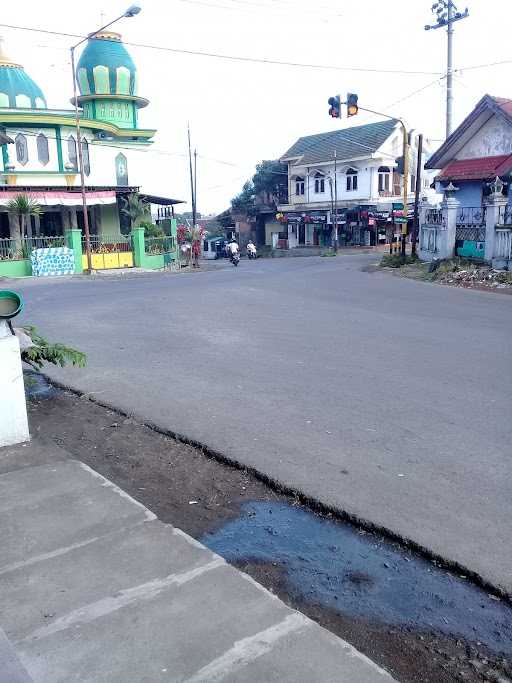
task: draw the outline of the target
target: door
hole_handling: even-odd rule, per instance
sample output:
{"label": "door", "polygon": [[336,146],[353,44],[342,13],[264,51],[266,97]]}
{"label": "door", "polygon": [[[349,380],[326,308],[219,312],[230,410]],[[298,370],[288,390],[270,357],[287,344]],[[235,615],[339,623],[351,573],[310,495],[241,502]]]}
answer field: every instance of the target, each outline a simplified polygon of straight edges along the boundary
{"label": "door", "polygon": [[300,222],[298,230],[298,241],[299,245],[305,245],[305,224]]}

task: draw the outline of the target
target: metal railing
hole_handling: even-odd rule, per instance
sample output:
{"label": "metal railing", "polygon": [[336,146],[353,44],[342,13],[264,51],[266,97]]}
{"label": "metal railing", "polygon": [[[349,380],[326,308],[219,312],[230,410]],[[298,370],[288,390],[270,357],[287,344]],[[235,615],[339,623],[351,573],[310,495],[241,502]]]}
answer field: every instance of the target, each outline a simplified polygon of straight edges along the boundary
{"label": "metal railing", "polygon": [[456,240],[471,241],[481,242],[485,241],[486,237],[486,228],[480,226],[458,225],[456,227]]}
{"label": "metal railing", "polygon": [[431,209],[426,209],[425,214],[425,223],[429,225],[442,225],[443,221],[443,213],[441,209],[435,208],[429,208]]}
{"label": "metal railing", "polygon": [[507,205],[499,207],[498,214],[498,225],[512,225],[512,206],[508,204]]}
{"label": "metal railing", "polygon": [[459,227],[466,226],[470,227],[477,226],[485,226],[486,218],[486,207],[478,206],[480,207],[462,207],[457,211],[456,226]]}
{"label": "metal railing", "polygon": [[0,260],[18,260],[29,259],[31,254],[35,249],[48,248],[54,248],[66,246],[66,242],[64,236],[54,236],[50,237],[36,236],[31,238],[25,237],[19,239],[3,238],[0,239]]}
{"label": "metal railing", "polygon": [[149,255],[156,255],[174,252],[176,249],[176,240],[174,236],[167,236],[163,237],[145,237],[145,253]]}
{"label": "metal railing", "polygon": [[508,260],[512,260],[512,229],[496,229],[495,241],[494,256],[496,258],[503,258]]}
{"label": "metal railing", "polygon": [[[128,252],[132,251],[131,236],[127,235],[90,235],[90,240],[91,252],[95,254],[103,254],[124,252]],[[85,236],[82,236],[82,244],[83,254],[86,250]]]}

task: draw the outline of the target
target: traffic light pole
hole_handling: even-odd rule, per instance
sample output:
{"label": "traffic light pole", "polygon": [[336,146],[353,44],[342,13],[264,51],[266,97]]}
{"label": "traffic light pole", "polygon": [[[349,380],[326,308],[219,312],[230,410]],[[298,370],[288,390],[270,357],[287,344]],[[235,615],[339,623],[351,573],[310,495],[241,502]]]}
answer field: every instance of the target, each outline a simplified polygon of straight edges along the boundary
{"label": "traffic light pole", "polygon": [[409,165],[409,153],[408,134],[406,126],[403,120],[383,113],[358,106],[358,109],[366,112],[375,114],[391,120],[396,120],[401,124],[403,135],[403,209],[405,221],[401,223],[402,227],[401,242],[401,254],[405,258],[406,250],[407,220],[407,215],[408,211],[407,207],[408,187]]}

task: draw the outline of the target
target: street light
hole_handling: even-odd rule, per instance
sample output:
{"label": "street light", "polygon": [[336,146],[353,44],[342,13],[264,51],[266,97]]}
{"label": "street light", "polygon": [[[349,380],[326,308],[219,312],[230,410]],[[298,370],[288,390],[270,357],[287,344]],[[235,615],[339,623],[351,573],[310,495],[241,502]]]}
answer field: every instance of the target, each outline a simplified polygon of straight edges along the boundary
{"label": "street light", "polygon": [[73,81],[73,88],[75,115],[75,124],[78,150],[78,161],[80,176],[81,190],[83,210],[83,216],[87,265],[87,270],[90,274],[92,270],[92,264],[90,234],[86,195],[81,136],[78,104],[77,83],[75,65],[75,49],[86,41],[95,37],[101,32],[123,18],[130,18],[135,16],[140,13],[141,9],[139,5],[133,4],[121,15],[95,31],[91,33],[70,48],[71,56],[71,65]]}

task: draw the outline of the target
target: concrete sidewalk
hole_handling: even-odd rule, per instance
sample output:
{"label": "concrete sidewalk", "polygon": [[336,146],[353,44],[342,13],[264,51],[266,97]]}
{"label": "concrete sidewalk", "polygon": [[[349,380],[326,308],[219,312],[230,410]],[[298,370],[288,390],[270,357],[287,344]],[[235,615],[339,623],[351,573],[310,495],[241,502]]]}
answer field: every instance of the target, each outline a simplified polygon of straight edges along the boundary
{"label": "concrete sidewalk", "polygon": [[245,575],[179,530],[159,522],[153,514],[106,479],[53,445],[36,442],[29,445],[0,449],[0,627],[0,683],[94,681],[127,683],[147,681],[212,682],[369,683],[392,682],[391,677],[352,647],[289,607]]}

